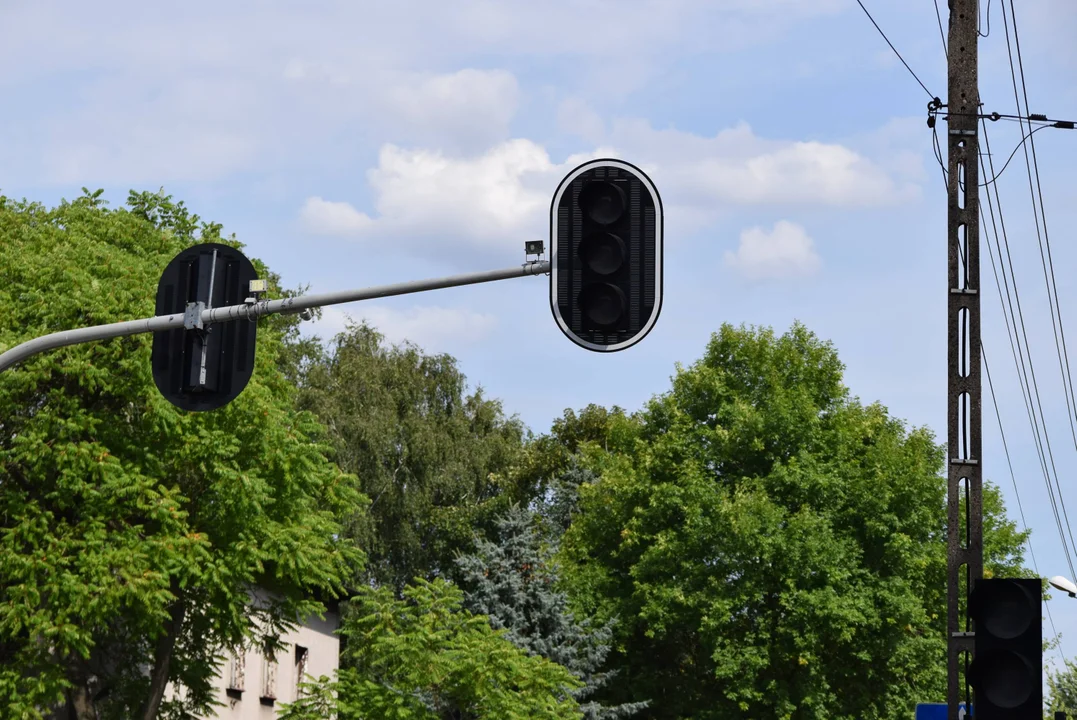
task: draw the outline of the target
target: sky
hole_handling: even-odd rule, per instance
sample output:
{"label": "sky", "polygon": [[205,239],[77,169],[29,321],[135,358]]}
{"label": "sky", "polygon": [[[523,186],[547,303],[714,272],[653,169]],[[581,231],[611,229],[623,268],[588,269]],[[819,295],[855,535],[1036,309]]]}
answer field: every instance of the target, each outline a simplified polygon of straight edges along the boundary
{"label": "sky", "polygon": [[[644,167],[661,192],[666,214],[665,289],[661,318],[646,339],[622,353],[590,353],[564,338],[550,314],[547,277],[538,276],[330,308],[305,331],[329,338],[351,319],[366,318],[389,338],[456,356],[468,379],[539,433],[567,409],[595,403],[635,410],[668,388],[677,363],[694,363],[721,323],[764,325],[783,333],[796,319],[837,346],[852,393],[946,439],[946,195],[926,119],[930,96],[946,97],[945,54],[933,1],[864,0],[864,4],[930,92],[906,70],[854,0],[456,0],[182,3],[0,1],[0,194],[54,204],[89,186],[120,206],[130,189],[167,191],[206,219],[221,223],[291,286],[320,293],[522,264],[525,240],[549,240],[548,205],[559,180],[580,162],[605,155]],[[982,252],[983,336],[1014,476],[1011,480],[991,397],[984,382],[984,467],[1018,521],[1016,484],[1041,575],[1069,574],[986,252]],[[1077,448],[1057,354],[1024,153],[1019,150],[997,183],[1058,482],[1077,517]],[[1077,6],[1064,0],[1020,4],[1017,21],[1030,109],[1056,119],[1077,120]],[[1034,138],[1062,322],[1076,323],[1077,131],[1046,129]],[[980,81],[984,112],[1017,113],[1000,0],[981,0]],[[1057,593],[1050,605],[1066,657],[1077,657],[1077,601]],[[1022,138],[1016,123],[1001,120],[987,129],[998,168]]]}

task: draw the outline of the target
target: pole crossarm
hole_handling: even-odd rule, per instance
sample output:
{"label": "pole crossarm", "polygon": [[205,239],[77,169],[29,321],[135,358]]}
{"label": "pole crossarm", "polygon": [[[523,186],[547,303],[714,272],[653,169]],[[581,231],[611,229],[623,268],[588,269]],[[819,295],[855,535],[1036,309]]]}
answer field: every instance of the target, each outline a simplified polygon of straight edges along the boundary
{"label": "pole crossarm", "polygon": [[[549,273],[552,265],[547,261],[534,261],[510,268],[364,288],[250,303],[202,310],[201,324],[242,320],[253,321],[265,315],[276,314],[293,314],[314,308],[383,297],[387,297]],[[131,335],[177,329],[185,326],[186,313],[175,314],[56,332],[24,342],[0,354],[0,372],[39,353],[67,346]]]}

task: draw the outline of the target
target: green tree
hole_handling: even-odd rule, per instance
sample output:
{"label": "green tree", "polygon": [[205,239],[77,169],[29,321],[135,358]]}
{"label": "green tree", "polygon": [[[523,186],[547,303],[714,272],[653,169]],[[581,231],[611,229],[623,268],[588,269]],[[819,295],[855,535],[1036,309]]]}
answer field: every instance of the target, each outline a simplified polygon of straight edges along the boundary
{"label": "green tree", "polygon": [[[510,642],[530,653],[549,659],[570,670],[584,685],[572,694],[579,701],[592,696],[598,689],[613,679],[616,673],[599,672],[610,649],[609,642],[613,627],[612,621],[600,628],[591,628],[588,620],[578,621],[568,609],[565,593],[557,588],[557,572],[551,561],[556,545],[544,540],[533,513],[515,505],[496,519],[497,535],[491,540],[477,534],[475,553],[457,558],[462,585],[465,589],[465,608],[476,614],[487,616],[495,629],[505,629]],[[647,706],[646,702],[610,707],[591,701],[580,706],[586,720],[611,720],[630,717]]]}
{"label": "green tree", "polygon": [[[945,453],[926,428],[908,430],[879,404],[866,406],[848,395],[836,351],[798,324],[779,339],[772,331],[725,327],[711,339],[703,358],[688,369],[679,367],[671,389],[607,435],[606,447],[584,443],[584,462],[599,478],[580,485],[580,504],[558,553],[575,610],[600,622],[620,616],[611,662],[624,674],[599,697],[610,703],[652,698],[649,718],[746,718],[847,719],[904,718],[918,700],[944,697],[945,551],[945,482],[940,473]],[[985,561],[989,572],[1008,574],[1019,571],[1024,538],[1007,519],[996,487],[985,486]]]}
{"label": "green tree", "polygon": [[[198,414],[179,412],[156,392],[150,365],[151,335],[140,335],[60,349],[39,355],[0,375],[0,717],[35,718],[58,710],[80,718],[182,717],[209,712],[218,657],[225,648],[253,642],[273,648],[281,632],[299,618],[324,609],[311,593],[338,594],[360,569],[362,554],[340,536],[339,516],[363,503],[354,480],[325,459],[324,432],[310,414],[293,411],[294,393],[280,369],[288,364],[283,345],[296,320],[263,320],[253,379],[239,399],[217,412]],[[155,287],[166,264],[179,250],[197,241],[236,242],[162,193],[131,193],[126,209],[108,210],[97,191],[53,208],[0,196],[0,351],[50,332],[154,315]],[[251,608],[248,592],[257,585],[275,592],[273,601]],[[279,279],[256,263],[278,295]],[[182,691],[166,698],[167,683]]]}
{"label": "green tree", "polygon": [[313,684],[309,697],[286,708],[285,720],[324,720],[336,697],[336,716],[341,720],[568,720],[582,717],[570,693],[580,684],[565,668],[515,647],[502,632],[493,630],[485,617],[474,615],[461,608],[463,593],[446,580],[420,581],[404,589],[403,599],[396,599],[390,588],[365,588],[353,599],[340,634],[346,642],[338,681]]}
{"label": "green tree", "polygon": [[350,324],[326,352],[312,352],[305,362],[299,406],[313,412],[328,428],[340,467],[360,477],[362,491],[373,500],[368,513],[349,525],[349,532],[369,554],[368,575],[375,582],[392,586],[398,593],[415,577],[433,578],[451,572],[454,553],[470,544],[472,531],[502,503],[503,477],[520,453],[524,429],[518,419],[504,417],[499,402],[485,398],[481,389],[467,395],[465,377],[449,355],[427,355],[412,344],[389,346],[378,332],[366,324]]}
{"label": "green tree", "polygon": [[[602,448],[616,446],[625,430],[632,427],[632,422],[623,409],[615,406],[610,410],[592,403],[578,412],[566,409],[561,417],[554,420],[549,433],[528,437],[523,450],[505,475],[503,493],[509,503],[516,503],[537,510],[552,499],[557,487],[573,469],[587,471],[579,466],[579,452],[584,445],[595,444]],[[561,493],[561,500],[572,496]]]}
{"label": "green tree", "polygon": [[1066,659],[1061,669],[1047,671],[1048,696],[1046,704],[1049,713],[1048,717],[1053,717],[1053,712],[1062,711],[1069,717],[1077,716],[1077,662]]}

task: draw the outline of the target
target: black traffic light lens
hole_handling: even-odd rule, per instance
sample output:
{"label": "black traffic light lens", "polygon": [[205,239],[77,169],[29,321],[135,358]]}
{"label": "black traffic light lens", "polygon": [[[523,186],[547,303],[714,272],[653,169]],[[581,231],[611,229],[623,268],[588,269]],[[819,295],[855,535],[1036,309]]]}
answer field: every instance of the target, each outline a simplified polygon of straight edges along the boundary
{"label": "black traffic light lens", "polygon": [[581,259],[591,271],[603,275],[610,275],[614,273],[622,266],[626,259],[625,245],[621,238],[610,233],[600,232],[588,236],[580,243],[579,254]]}
{"label": "black traffic light lens", "polygon": [[617,221],[624,212],[626,203],[624,191],[609,181],[592,181],[585,186],[578,197],[578,203],[581,210],[595,222],[604,225],[608,225]]}
{"label": "black traffic light lens", "polygon": [[992,587],[992,595],[989,603],[979,594],[974,592],[969,610],[977,625],[992,636],[1003,639],[1013,639],[1023,634],[1030,626],[1034,619],[1033,613],[1039,613],[1039,606],[1021,585],[1011,582],[999,583]]}
{"label": "black traffic light lens", "polygon": [[604,327],[614,326],[625,312],[627,303],[623,291],[616,286],[606,283],[597,283],[585,287],[579,295],[578,302],[581,310],[593,324]]}
{"label": "black traffic light lens", "polygon": [[1019,707],[1027,701],[1033,692],[1033,669],[1023,657],[1009,650],[997,650],[980,654],[975,657],[971,671],[974,676],[977,695],[997,707],[1011,709]]}

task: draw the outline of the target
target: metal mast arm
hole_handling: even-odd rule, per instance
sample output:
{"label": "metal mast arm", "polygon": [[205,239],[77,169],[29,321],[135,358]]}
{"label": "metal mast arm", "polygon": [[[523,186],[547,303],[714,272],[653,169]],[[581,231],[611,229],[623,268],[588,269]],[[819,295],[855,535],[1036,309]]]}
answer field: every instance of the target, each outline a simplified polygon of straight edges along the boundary
{"label": "metal mast arm", "polygon": [[[200,319],[202,324],[243,320],[254,320],[262,316],[276,313],[291,314],[314,308],[376,298],[394,296],[548,273],[551,269],[549,261],[537,261],[506,269],[465,274],[434,279],[416,281],[252,303],[202,310]],[[130,335],[176,329],[185,326],[186,312],[168,315],[57,332],[25,342],[0,354],[0,372],[38,353],[66,346]]]}

